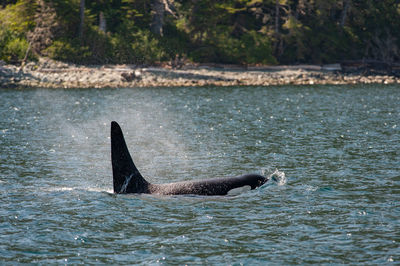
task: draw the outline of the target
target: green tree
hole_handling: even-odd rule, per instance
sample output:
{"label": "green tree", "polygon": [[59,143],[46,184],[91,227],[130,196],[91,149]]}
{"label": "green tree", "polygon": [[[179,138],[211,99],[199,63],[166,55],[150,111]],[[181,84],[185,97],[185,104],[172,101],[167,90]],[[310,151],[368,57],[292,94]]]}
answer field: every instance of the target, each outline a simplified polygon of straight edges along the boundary
{"label": "green tree", "polygon": [[[23,59],[29,46],[26,36],[26,33],[30,31],[34,28],[34,24],[33,20],[36,6],[34,0],[20,0],[15,3],[8,1],[7,5],[2,9],[0,11],[0,59],[10,63],[20,63]],[[32,55],[30,59],[33,59]]]}

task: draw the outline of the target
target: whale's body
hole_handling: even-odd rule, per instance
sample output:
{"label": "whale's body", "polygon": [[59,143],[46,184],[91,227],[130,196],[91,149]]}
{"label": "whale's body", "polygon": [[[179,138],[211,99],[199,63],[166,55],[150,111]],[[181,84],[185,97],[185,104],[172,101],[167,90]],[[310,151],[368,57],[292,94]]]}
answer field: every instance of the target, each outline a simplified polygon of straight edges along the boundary
{"label": "whale's body", "polygon": [[257,174],[249,174],[236,177],[216,178],[194,181],[187,181],[163,184],[152,184],[145,180],[134,164],[128,149],[121,129],[117,122],[113,121],[111,124],[111,155],[113,174],[113,183],[114,193],[145,193],[167,195],[194,194],[197,195],[227,195],[230,190],[246,186],[250,186],[251,189],[255,189],[268,181],[268,178],[262,176]]}

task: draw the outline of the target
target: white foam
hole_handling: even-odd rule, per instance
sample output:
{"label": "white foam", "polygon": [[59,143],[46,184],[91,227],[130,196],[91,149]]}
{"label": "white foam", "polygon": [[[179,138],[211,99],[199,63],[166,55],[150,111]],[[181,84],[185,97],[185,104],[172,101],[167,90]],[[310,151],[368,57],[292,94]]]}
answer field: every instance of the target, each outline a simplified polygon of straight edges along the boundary
{"label": "white foam", "polygon": [[287,183],[287,179],[285,173],[282,171],[277,170],[279,169],[275,169],[275,171],[268,177],[277,183],[277,185],[282,186],[286,184]]}
{"label": "white foam", "polygon": [[273,171],[269,168],[265,168],[261,170],[261,174],[269,179],[270,179],[273,181],[279,186],[285,185],[287,182],[287,178],[284,172],[277,169],[277,168],[274,170]]}

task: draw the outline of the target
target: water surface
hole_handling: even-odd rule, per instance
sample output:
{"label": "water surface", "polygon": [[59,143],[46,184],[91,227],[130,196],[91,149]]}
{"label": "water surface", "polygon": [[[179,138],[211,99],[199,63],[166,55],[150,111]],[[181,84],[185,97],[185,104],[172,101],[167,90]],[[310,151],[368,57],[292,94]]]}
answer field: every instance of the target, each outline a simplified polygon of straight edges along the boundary
{"label": "water surface", "polygon": [[[269,87],[112,89],[58,90],[42,89],[20,90],[0,89],[0,262],[45,263],[185,264],[232,264],[345,263],[398,264],[400,260],[400,86],[323,86]],[[159,183],[265,172],[270,173],[277,169],[286,175],[286,183],[269,182],[259,189],[225,197],[128,195],[112,195],[109,128],[112,120],[120,122],[136,166],[150,182]]]}

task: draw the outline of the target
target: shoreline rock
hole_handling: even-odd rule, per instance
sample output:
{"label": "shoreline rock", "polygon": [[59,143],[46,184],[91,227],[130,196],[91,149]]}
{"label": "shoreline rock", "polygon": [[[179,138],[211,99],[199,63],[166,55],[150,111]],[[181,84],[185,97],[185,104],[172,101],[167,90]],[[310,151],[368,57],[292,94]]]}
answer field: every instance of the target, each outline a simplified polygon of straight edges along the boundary
{"label": "shoreline rock", "polygon": [[132,65],[79,66],[41,58],[38,62],[31,62],[22,68],[11,65],[0,65],[0,88],[11,87],[28,87],[61,88],[65,89],[72,88],[123,88],[146,87],[178,87],[185,86],[189,87],[206,86],[265,86],[288,85],[323,85],[328,84],[332,85],[357,84],[400,84],[400,77],[389,75],[367,75],[352,73],[347,73],[340,71],[340,65],[312,66],[313,65],[257,67],[246,67],[223,65],[186,65],[179,69],[175,69],[164,67],[148,67]]}

